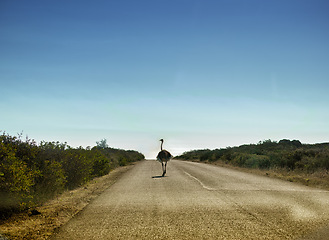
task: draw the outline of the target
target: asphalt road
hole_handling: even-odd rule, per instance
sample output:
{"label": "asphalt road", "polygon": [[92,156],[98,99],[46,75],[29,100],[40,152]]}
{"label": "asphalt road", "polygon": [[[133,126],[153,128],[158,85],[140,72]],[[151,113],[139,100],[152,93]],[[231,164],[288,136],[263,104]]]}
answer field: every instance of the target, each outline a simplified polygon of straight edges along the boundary
{"label": "asphalt road", "polygon": [[82,212],[61,228],[53,239],[189,239],[323,239],[329,239],[329,192],[271,178],[249,174],[230,169],[204,164],[171,160],[168,164],[166,177],[160,177],[162,172],[160,163],[155,161],[143,161],[137,164],[101,195],[85,208]]}

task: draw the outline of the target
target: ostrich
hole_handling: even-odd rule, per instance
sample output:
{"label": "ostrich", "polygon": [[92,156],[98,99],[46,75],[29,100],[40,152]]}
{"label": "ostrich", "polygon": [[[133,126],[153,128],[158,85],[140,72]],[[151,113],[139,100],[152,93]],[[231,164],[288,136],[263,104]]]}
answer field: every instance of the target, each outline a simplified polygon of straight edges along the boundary
{"label": "ostrich", "polygon": [[158,153],[157,158],[157,159],[160,163],[161,161],[162,167],[163,172],[162,177],[165,176],[166,172],[166,169],[167,163],[173,156],[167,151],[162,149],[162,147],[164,140],[162,139],[160,139],[161,143],[161,151]]}

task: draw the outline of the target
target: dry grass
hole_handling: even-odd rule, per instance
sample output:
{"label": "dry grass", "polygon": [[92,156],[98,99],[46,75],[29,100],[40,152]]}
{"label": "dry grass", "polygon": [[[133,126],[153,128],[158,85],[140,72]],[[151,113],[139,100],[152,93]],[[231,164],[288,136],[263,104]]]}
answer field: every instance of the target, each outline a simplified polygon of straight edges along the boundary
{"label": "dry grass", "polygon": [[288,181],[293,182],[299,183],[308,186],[318,188],[326,190],[329,190],[329,172],[326,170],[319,170],[312,173],[306,173],[302,171],[297,170],[293,171],[288,171],[290,170],[280,168],[272,169],[259,169],[245,168],[233,166],[219,161],[214,162],[207,162],[207,163],[229,168],[237,169],[237,170],[265,176],[277,178]]}
{"label": "dry grass", "polygon": [[121,167],[114,170],[107,175],[97,178],[80,188],[66,192],[54,199],[36,208],[41,214],[37,215],[31,215],[31,211],[13,215],[12,217],[0,223],[0,240],[7,236],[10,240],[19,239],[48,239],[54,232],[58,228],[67,222],[84,208],[90,202],[114,183],[124,173],[130,169],[132,165],[129,166]]}
{"label": "dry grass", "polygon": [[306,173],[299,171],[288,171],[284,169],[272,169],[274,170],[270,170],[266,171],[267,174],[271,176],[285,180],[292,182],[296,182],[308,186],[322,189],[329,190],[329,175],[328,171],[323,170],[319,170],[313,173]]}

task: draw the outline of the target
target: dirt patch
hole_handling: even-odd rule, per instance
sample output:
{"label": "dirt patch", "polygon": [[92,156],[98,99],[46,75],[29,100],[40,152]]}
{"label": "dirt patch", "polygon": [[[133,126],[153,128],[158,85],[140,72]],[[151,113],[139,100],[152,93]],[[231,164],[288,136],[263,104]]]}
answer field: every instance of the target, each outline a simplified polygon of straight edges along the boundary
{"label": "dirt patch", "polygon": [[120,167],[110,172],[110,174],[97,178],[77,189],[65,192],[56,198],[38,207],[32,211],[15,214],[10,218],[5,221],[0,223],[0,240],[5,239],[13,240],[16,239],[49,239],[55,230],[67,222],[84,208],[94,199],[118,180],[121,175],[133,167],[133,165]]}

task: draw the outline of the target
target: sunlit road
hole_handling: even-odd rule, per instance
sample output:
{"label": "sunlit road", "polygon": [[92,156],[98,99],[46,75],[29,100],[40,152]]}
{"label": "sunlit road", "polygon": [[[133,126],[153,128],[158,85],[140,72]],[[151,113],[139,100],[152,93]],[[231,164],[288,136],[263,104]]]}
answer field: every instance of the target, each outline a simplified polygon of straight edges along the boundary
{"label": "sunlit road", "polygon": [[158,177],[162,172],[160,163],[155,161],[144,161],[137,164],[73,219],[61,228],[54,239],[214,239],[298,239],[304,235],[308,235],[307,239],[313,236],[321,236],[316,233],[310,236],[312,232],[322,231],[322,236],[326,234],[329,221],[329,192],[266,177],[258,176],[210,165],[173,160],[168,163],[167,175],[163,178]]}

